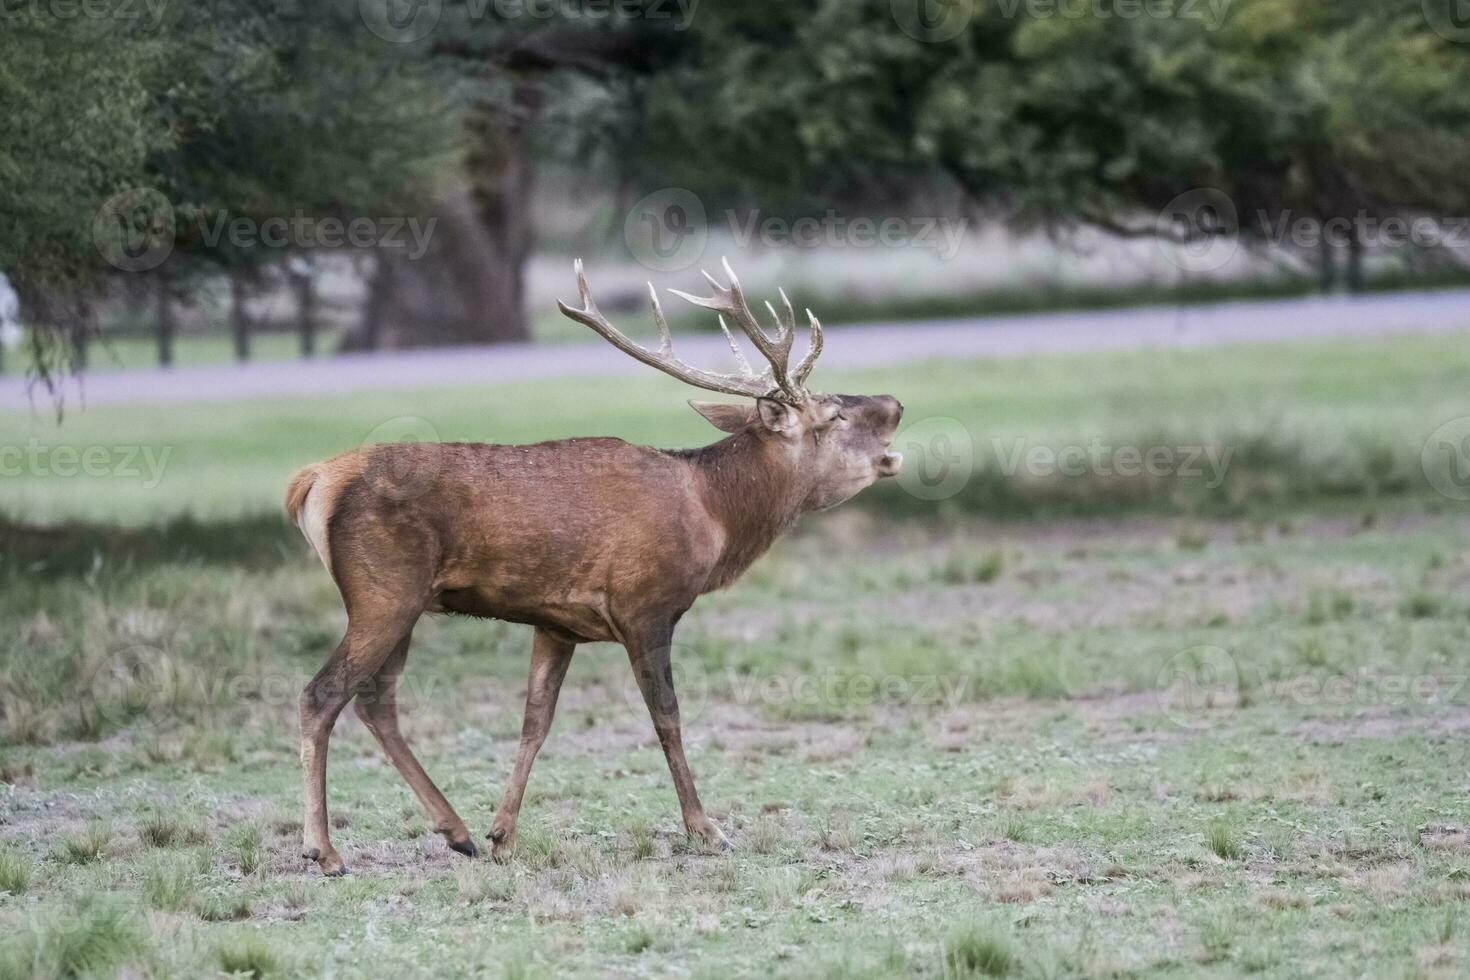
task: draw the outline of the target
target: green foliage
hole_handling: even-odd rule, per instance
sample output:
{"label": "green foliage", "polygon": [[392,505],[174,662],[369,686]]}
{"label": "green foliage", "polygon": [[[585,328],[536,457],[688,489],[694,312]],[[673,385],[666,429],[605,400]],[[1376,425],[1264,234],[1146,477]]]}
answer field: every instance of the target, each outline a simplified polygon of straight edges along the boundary
{"label": "green foliage", "polygon": [[227,0],[222,3],[94,5],[70,17],[45,4],[22,5],[6,13],[0,44],[0,206],[0,265],[20,291],[39,357],[44,357],[77,304],[112,273],[93,238],[94,221],[112,196],[124,191],[157,191],[172,209],[173,228],[163,225],[166,213],[128,211],[125,218],[175,242],[165,268],[176,276],[209,265],[278,261],[286,250],[221,234],[233,219],[373,217],[401,216],[454,151],[456,124],[452,102],[429,62],[401,54],[365,29],[352,4],[296,5]]}
{"label": "green foliage", "polygon": [[1433,33],[1417,1],[1238,0],[1228,4],[1148,4],[1138,16],[1087,15],[1062,17],[1056,4],[960,2],[944,9],[963,28],[948,40],[925,42],[897,27],[906,5],[879,0],[809,0],[772,9],[762,2],[730,3],[698,11],[689,41],[639,95],[652,122],[639,132],[662,171],[688,186],[734,188],[769,195],[807,192],[813,205],[849,177],[870,188],[875,178],[947,173],[974,198],[1023,223],[1130,225],[1130,215],[1143,211],[1139,231],[1153,231],[1152,214],[1185,191],[1211,186],[1230,195],[1246,233],[1262,232],[1287,208],[1299,216],[1411,213],[1460,215],[1470,203],[1470,49]]}
{"label": "green foliage", "polygon": [[91,240],[91,221],[99,205],[114,193],[139,182],[147,156],[167,141],[167,124],[150,106],[150,77],[160,64],[161,45],[134,22],[117,23],[85,17],[59,18],[47,13],[45,5],[22,4],[5,12],[0,38],[0,207],[0,266],[21,284],[72,278],[98,261]]}

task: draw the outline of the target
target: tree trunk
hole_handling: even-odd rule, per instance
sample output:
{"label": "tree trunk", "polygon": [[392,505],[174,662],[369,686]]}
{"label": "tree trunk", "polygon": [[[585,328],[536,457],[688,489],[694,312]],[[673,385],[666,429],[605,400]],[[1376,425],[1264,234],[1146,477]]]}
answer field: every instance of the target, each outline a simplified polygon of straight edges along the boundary
{"label": "tree trunk", "polygon": [[69,325],[72,365],[74,371],[79,373],[88,369],[89,344],[95,328],[96,314],[90,303],[79,299],[76,316]]}
{"label": "tree trunk", "polygon": [[292,280],[297,299],[298,326],[302,359],[310,359],[316,355],[316,338],[318,326],[317,301],[314,278],[310,271],[292,273]]}
{"label": "tree trunk", "polygon": [[231,273],[230,279],[231,289],[231,330],[235,356],[236,360],[241,363],[249,362],[251,355],[251,324],[246,306],[247,294],[247,286],[244,273],[237,270]]}
{"label": "tree trunk", "polygon": [[373,261],[368,284],[368,291],[359,328],[344,337],[343,348],[355,343],[357,349],[371,351],[381,349],[385,306],[392,294],[391,281],[392,272],[381,259]]}
{"label": "tree trunk", "polygon": [[358,349],[485,344],[524,341],[530,337],[524,302],[524,270],[532,242],[529,208],[533,177],[526,129],[539,108],[540,97],[529,82],[518,85],[515,112],[505,116],[487,105],[477,107],[467,125],[471,146],[467,166],[468,189],[449,194],[421,219],[420,234],[428,236],[427,247],[420,256],[412,234],[407,234],[407,248],[380,249],[362,322],[344,342],[344,348]]}
{"label": "tree trunk", "polygon": [[1364,246],[1356,222],[1347,240],[1348,252],[1346,270],[1346,282],[1348,291],[1355,294],[1364,292],[1366,284],[1364,273]]}
{"label": "tree trunk", "polygon": [[157,329],[157,346],[158,362],[161,367],[170,367],[174,362],[174,341],[177,330],[177,324],[171,275],[161,268],[155,276]]}
{"label": "tree trunk", "polygon": [[1333,247],[1327,236],[1323,235],[1318,247],[1319,251],[1318,277],[1319,281],[1319,291],[1323,294],[1329,294],[1334,290],[1336,282],[1336,265]]}

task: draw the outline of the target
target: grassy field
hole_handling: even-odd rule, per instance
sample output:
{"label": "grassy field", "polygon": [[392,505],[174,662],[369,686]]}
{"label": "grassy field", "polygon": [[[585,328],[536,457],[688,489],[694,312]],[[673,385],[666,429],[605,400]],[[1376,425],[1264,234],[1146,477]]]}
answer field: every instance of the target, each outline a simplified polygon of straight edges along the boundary
{"label": "grassy field", "polygon": [[[1195,350],[1155,350],[908,364],[867,372],[816,375],[824,390],[893,393],[907,405],[899,442],[912,461],[929,453],[955,458],[971,477],[937,502],[890,486],[870,496],[881,507],[903,516],[1109,514],[1126,507],[1232,516],[1327,499],[1392,497],[1427,490],[1421,456],[1426,440],[1440,424],[1467,414],[1470,350],[1458,336],[1404,336],[1391,339],[1292,343]],[[71,519],[138,525],[185,514],[205,521],[274,512],[287,479],[303,465],[366,442],[408,438],[513,442],[602,433],[672,447],[712,441],[714,431],[683,404],[692,391],[651,372],[646,377],[396,391],[215,405],[73,407],[60,427],[50,412],[0,414],[0,512],[34,525]],[[1218,487],[1202,455],[1194,477],[1181,465],[1161,476],[1120,476],[1111,465],[1072,475],[1026,462],[1033,449],[1094,451],[1094,440],[1111,461],[1121,451],[1163,449],[1182,465],[1193,449],[1231,453]]]}
{"label": "grassy field", "polygon": [[[294,700],[346,622],[329,579],[273,508],[288,473],[316,457],[382,435],[517,440],[599,431],[675,445],[706,437],[673,384],[543,384],[184,409],[117,408],[51,420],[0,417],[0,446],[42,445],[44,463],[0,481],[0,710],[0,976],[587,976],[1458,977],[1470,970],[1470,810],[1470,524],[1463,503],[1432,493],[1420,456],[1430,432],[1466,411],[1470,355],[1450,337],[927,365],[821,381],[824,387],[891,391],[905,401],[920,461],[972,441],[975,474],[940,501],[924,482],[809,521],[728,592],[706,597],[683,621],[676,660],[689,752],[707,806],[737,849],[710,854],[684,839],[669,775],[619,649],[581,647],[529,790],[516,855],[505,865],[449,853],[364,728],[347,712],[333,742],[330,788],[335,840],[354,875],[328,881],[301,860]],[[439,617],[419,625],[404,686],[405,728],[420,757],[478,835],[487,831],[517,744],[529,637],[522,627]],[[1222,479],[1007,472],[1015,440],[1055,450],[1096,438],[1113,447],[1233,449]],[[168,452],[156,483],[115,473],[59,475],[58,446]]]}

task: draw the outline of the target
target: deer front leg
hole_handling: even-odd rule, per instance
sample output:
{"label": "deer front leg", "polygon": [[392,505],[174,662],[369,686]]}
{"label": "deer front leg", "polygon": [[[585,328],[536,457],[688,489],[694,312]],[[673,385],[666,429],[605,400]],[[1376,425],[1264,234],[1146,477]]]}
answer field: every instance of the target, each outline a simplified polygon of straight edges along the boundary
{"label": "deer front leg", "polygon": [[527,685],[526,703],[521,740],[515,767],[496,812],[494,823],[488,836],[493,841],[492,856],[501,860],[514,848],[517,821],[527,781],[537,754],[550,729],[560,690],[576,646],[561,640],[538,628],[534,633],[532,658]]}
{"label": "deer front leg", "polygon": [[703,810],[683,748],[679,708],[671,671],[671,650],[672,628],[664,628],[628,642],[627,647],[633,672],[648,708],[674,782],[686,831],[721,849],[730,849],[731,843]]}

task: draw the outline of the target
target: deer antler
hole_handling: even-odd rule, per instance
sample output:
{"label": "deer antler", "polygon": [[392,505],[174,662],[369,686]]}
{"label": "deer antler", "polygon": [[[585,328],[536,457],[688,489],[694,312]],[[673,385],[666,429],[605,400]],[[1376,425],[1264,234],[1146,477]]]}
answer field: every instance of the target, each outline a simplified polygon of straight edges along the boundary
{"label": "deer antler", "polygon": [[[780,293],[785,309],[784,319],[767,303],[776,327],[776,337],[771,337],[748,308],[739,283],[727,261],[722,264],[730,285],[725,287],[707,273],[703,273],[715,291],[711,297],[701,298],[676,290],[669,291],[694,304],[717,311],[719,323],[741,369],[740,376],[706,371],[685,363],[674,355],[671,333],[651,282],[649,288],[655,320],[661,337],[657,352],[638,344],[612,325],[595,307],[580,259],[576,260],[575,268],[583,309],[575,309],[559,301],[560,312],[594,330],[619,349],[638,360],[691,385],[715,392],[751,397],[767,397],[798,405],[810,396],[804,385],[822,348],[821,326],[816,317],[807,309],[811,333],[810,348],[793,373],[787,368],[795,334],[795,313],[783,289]],[[728,314],[770,365],[759,375],[752,369],[724,320]]]}

